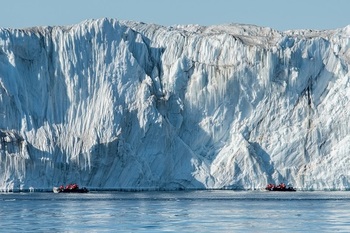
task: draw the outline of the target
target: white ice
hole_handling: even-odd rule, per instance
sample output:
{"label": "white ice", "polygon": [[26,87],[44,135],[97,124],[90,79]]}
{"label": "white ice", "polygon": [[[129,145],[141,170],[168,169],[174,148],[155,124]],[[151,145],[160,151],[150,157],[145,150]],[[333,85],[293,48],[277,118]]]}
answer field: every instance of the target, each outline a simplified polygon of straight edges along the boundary
{"label": "white ice", "polygon": [[61,27],[40,27],[24,29],[0,29],[0,190],[34,189],[47,189],[56,185],[74,182],[86,187],[124,189],[261,189],[268,183],[285,182],[303,190],[341,190],[350,188],[350,121],[350,85],[349,78],[350,56],[350,27],[326,31],[299,30],[282,32],[252,25],[222,25],[206,27],[195,25],[165,27],[157,25],[109,19],[85,21],[77,25]]}

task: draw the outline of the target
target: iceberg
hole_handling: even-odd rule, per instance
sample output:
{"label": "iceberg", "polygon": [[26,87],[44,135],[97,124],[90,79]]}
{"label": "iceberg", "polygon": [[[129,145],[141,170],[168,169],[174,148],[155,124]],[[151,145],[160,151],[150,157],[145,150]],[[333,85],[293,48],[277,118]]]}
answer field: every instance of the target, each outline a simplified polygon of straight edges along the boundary
{"label": "iceberg", "polygon": [[350,134],[350,27],[324,31],[298,30],[281,32],[268,28],[251,25],[232,24],[208,26],[190,25],[176,25],[168,27],[146,23],[103,18],[96,20],[87,20],[77,25],[18,29],[0,29],[0,190],[51,189],[55,186],[72,182],[98,189],[170,190],[187,189],[262,189],[269,183],[289,183],[301,190],[345,190],[350,188],[349,156]]}

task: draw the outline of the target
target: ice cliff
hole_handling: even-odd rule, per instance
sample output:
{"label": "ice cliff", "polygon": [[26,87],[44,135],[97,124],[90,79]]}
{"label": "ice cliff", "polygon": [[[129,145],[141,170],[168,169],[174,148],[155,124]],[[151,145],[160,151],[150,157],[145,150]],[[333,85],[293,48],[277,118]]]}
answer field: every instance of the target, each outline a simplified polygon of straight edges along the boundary
{"label": "ice cliff", "polygon": [[206,27],[195,25],[166,27],[135,22],[101,19],[85,21],[77,25],[61,27],[42,27],[23,29],[0,29],[0,190],[49,189],[56,185],[74,182],[86,187],[124,189],[259,189],[270,183],[286,182],[304,190],[341,190],[350,188],[350,27],[326,31],[303,30],[280,32],[267,28],[249,25],[223,25]]}

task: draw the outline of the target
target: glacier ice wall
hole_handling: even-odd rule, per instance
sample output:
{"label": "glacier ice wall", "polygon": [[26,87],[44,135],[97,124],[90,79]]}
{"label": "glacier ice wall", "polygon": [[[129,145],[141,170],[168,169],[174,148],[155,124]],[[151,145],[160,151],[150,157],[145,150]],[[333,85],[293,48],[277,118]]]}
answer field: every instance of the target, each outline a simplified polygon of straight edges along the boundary
{"label": "glacier ice wall", "polygon": [[350,126],[350,87],[349,76],[350,54],[350,27],[326,31],[303,30],[282,32],[250,25],[224,25],[205,27],[194,25],[166,27],[135,22],[102,19],[85,21],[77,25],[62,27],[42,27],[23,29],[0,29],[0,190],[19,190],[31,187],[45,189],[61,184],[75,182],[87,187],[123,189],[259,189],[270,183],[286,182],[304,190],[341,190],[350,188]]}

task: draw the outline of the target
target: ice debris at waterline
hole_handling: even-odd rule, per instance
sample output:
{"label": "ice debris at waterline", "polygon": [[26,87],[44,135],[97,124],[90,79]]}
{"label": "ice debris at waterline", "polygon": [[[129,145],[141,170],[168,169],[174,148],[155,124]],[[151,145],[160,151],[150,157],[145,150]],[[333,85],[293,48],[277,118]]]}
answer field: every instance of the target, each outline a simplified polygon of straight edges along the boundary
{"label": "ice debris at waterline", "polygon": [[157,25],[109,19],[85,21],[77,25],[61,27],[37,27],[25,29],[0,29],[0,190],[49,189],[62,183],[76,182],[86,187],[126,189],[263,189],[267,183],[289,182],[298,189],[313,190],[341,190],[350,188],[350,100],[349,64],[350,60],[350,27],[326,31],[303,30],[279,32],[272,29],[249,25],[222,25],[205,27],[196,25],[166,27]]}

